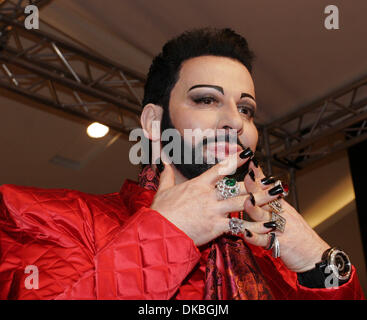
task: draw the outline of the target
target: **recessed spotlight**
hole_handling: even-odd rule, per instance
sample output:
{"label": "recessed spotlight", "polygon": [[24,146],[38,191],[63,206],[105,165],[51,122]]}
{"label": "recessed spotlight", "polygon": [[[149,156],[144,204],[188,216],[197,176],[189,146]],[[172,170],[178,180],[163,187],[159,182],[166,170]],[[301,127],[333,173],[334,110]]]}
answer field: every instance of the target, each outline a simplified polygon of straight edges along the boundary
{"label": "recessed spotlight", "polygon": [[88,126],[87,131],[88,136],[92,138],[101,138],[105,136],[109,131],[109,127],[106,126],[97,122],[94,122]]}

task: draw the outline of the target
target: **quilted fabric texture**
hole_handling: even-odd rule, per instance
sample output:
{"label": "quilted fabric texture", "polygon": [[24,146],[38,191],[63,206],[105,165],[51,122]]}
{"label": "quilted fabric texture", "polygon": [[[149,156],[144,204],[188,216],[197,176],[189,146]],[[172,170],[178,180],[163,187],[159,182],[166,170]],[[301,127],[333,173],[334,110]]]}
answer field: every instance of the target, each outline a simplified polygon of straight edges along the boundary
{"label": "quilted fabric texture", "polygon": [[[93,195],[65,189],[44,189],[11,185],[0,186],[0,299],[202,299],[204,294],[205,265],[208,252],[207,246],[197,248],[189,237],[157,212],[149,208],[154,196],[155,192],[141,188],[133,181],[126,181],[119,193],[100,195]],[[297,276],[283,265],[280,259],[273,259],[268,252],[258,247],[250,246],[259,265],[263,272],[276,299],[362,299],[363,295],[354,268],[351,280],[337,289],[311,289],[300,286],[297,282]],[[26,271],[27,266],[36,266],[38,270],[39,287],[27,289],[26,282],[29,275]]]}

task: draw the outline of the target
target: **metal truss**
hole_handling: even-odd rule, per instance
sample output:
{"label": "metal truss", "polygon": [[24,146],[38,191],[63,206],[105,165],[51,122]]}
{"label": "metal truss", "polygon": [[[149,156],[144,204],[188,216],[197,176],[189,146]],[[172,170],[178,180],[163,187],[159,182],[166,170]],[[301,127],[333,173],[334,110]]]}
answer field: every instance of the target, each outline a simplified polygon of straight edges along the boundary
{"label": "metal truss", "polygon": [[[11,19],[15,19],[19,21],[24,20],[25,16],[25,7],[28,5],[35,5],[39,9],[40,9],[49,3],[52,0],[0,0],[0,17],[5,16]],[[0,20],[0,35],[1,45],[3,45],[7,38],[6,35],[11,28],[7,23]]]}
{"label": "metal truss", "polygon": [[[141,109],[141,100],[145,80],[144,76],[127,68],[39,30],[26,30],[22,22],[24,18],[24,6],[31,3],[40,7],[47,4],[50,0],[26,1],[0,1],[0,69],[3,74],[0,78],[0,87],[24,96],[51,107],[87,120],[100,122],[121,133],[128,134],[134,128],[139,127],[139,116]],[[318,101],[272,123],[258,126],[261,138],[259,150],[268,174],[272,174],[274,170],[285,171],[291,184],[292,203],[298,210],[298,204],[295,179],[295,172],[334,152],[345,149],[367,138],[367,76],[360,80],[323,98]]]}
{"label": "metal truss", "polygon": [[[0,1],[0,25],[2,32],[3,47],[0,51],[0,69],[3,74],[0,78],[0,86],[46,105],[82,118],[103,123],[115,130],[127,134],[133,128],[139,127],[139,116],[141,109],[141,97],[145,81],[143,76],[125,67],[103,58],[39,30],[27,30],[21,22],[24,17],[24,8],[28,3],[40,7],[47,4],[50,0],[18,1]],[[291,168],[299,169],[335,151],[346,148],[367,138],[367,89],[367,77],[322,99],[290,115],[259,128],[262,138],[262,147],[270,173],[273,165],[284,169]]]}
{"label": "metal truss", "polygon": [[39,9],[51,1],[52,0],[0,0],[0,14],[2,15],[6,15],[11,18],[18,18],[22,19],[22,15],[24,18],[24,10],[25,6],[30,5],[34,5],[38,7]]}
{"label": "metal truss", "polygon": [[299,209],[295,178],[296,170],[301,169],[337,151],[342,150],[367,139],[367,76],[360,80],[323,98],[316,102],[292,114],[260,128],[262,140],[260,148],[261,153],[264,157],[265,168],[268,174],[273,174],[274,170],[286,172],[287,179],[290,183],[290,192],[291,202],[295,208]]}
{"label": "metal truss", "polygon": [[[137,72],[101,57],[39,30],[27,30],[21,22],[15,18],[15,13],[3,15],[0,9],[0,23],[6,31],[1,34],[2,46],[0,53],[0,69],[3,74],[0,78],[0,87],[24,96],[55,109],[74,115],[89,121],[95,121],[105,124],[116,131],[128,135],[132,129],[140,126],[139,117],[141,110],[141,101],[145,78]],[[22,10],[17,8],[18,16]],[[30,2],[23,2],[24,6]]]}
{"label": "metal truss", "polygon": [[291,167],[296,169],[300,169],[332,153],[349,147],[357,143],[367,139],[367,77],[364,78],[288,116],[267,125],[262,128],[262,144],[267,160],[269,161],[268,166],[273,165],[285,168]]}

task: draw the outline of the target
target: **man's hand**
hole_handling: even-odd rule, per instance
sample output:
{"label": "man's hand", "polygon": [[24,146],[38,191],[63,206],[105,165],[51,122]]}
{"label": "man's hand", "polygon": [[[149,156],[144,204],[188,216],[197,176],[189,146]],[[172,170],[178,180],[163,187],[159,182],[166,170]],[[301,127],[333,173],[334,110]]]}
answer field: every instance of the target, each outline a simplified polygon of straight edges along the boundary
{"label": "man's hand", "polygon": [[[316,263],[320,261],[324,251],[331,247],[327,243],[318,236],[316,232],[312,229],[298,212],[287,202],[283,199],[279,199],[284,210],[280,215],[286,219],[286,223],[284,233],[275,232],[280,244],[280,257],[289,269],[296,272],[303,272],[314,268]],[[245,201],[245,210],[254,221],[264,223],[271,220],[270,206],[264,205],[257,201],[256,193],[266,187],[260,182],[265,177],[260,167],[255,167],[252,162],[249,167],[254,173],[254,181],[248,174],[245,178],[244,182],[247,190],[254,193],[256,206],[253,206],[249,200]],[[269,242],[269,236],[265,234],[260,234],[254,233],[254,236],[248,239],[247,242],[259,246],[266,247]]]}
{"label": "man's hand", "polygon": [[[174,173],[171,165],[165,163],[165,168],[161,175],[159,187],[151,207],[162,215],[174,224],[191,238],[197,246],[203,245],[216,238],[224,233],[229,231],[229,222],[228,213],[233,212],[242,211],[246,200],[250,198],[243,182],[240,183],[240,194],[235,197],[223,200],[218,197],[218,193],[215,187],[217,181],[228,175],[233,173],[236,168],[246,163],[249,159],[241,159],[240,152],[232,155],[196,178],[192,179],[180,184],[175,185]],[[262,222],[245,222],[245,228],[252,231],[244,234],[251,238],[252,232],[263,234],[271,230],[265,227]],[[272,196],[265,190],[260,190],[254,195],[258,204],[265,204],[277,198],[277,195]]]}

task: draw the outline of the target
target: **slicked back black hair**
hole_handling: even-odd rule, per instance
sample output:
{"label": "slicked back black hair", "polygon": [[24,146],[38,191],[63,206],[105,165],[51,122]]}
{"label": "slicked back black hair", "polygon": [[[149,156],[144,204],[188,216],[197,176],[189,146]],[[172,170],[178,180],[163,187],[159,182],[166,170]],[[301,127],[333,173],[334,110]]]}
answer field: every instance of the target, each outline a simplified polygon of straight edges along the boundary
{"label": "slicked back black hair", "polygon": [[168,108],[170,95],[172,89],[178,80],[180,70],[183,62],[191,58],[207,55],[226,57],[238,60],[251,72],[254,55],[250,50],[246,39],[229,28],[219,29],[209,28],[193,29],[185,32],[177,37],[170,40],[163,46],[162,52],[153,59],[147,78],[144,91],[144,97],[142,103],[143,108],[148,103],[160,105],[165,109]]}
{"label": "slicked back black hair", "polygon": [[[250,50],[246,39],[229,28],[219,29],[207,27],[198,29],[189,30],[170,40],[163,46],[162,51],[153,60],[149,70],[144,90],[144,97],[142,103],[143,108],[147,103],[152,103],[163,107],[164,113],[161,125],[170,118],[168,109],[171,91],[178,80],[181,67],[184,61],[193,58],[207,55],[232,58],[243,64],[251,74],[254,56],[253,52]],[[148,155],[149,161],[152,161],[151,156],[152,145],[150,140],[148,146],[148,150],[143,151]],[[163,166],[157,164],[158,169],[162,172]]]}

